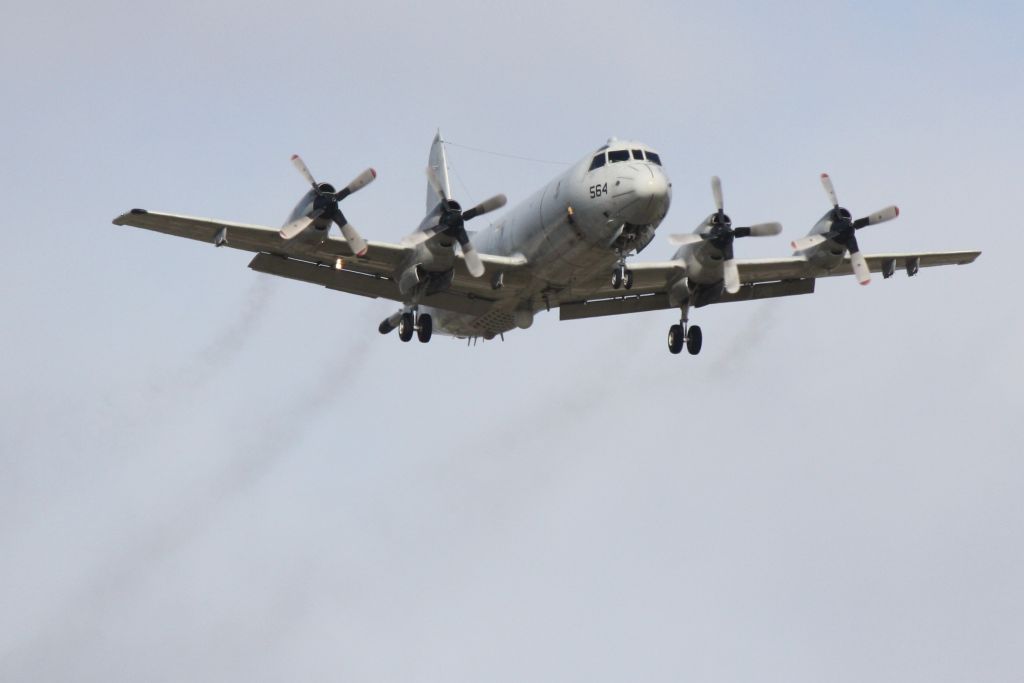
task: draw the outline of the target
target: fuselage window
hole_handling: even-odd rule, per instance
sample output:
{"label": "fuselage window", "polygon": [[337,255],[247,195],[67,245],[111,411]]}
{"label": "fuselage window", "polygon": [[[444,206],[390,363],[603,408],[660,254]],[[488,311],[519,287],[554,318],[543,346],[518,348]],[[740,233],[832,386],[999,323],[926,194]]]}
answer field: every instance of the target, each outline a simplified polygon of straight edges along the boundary
{"label": "fuselage window", "polygon": [[613,163],[617,162],[628,161],[630,157],[629,150],[617,150],[608,152],[608,156],[609,162]]}
{"label": "fuselage window", "polygon": [[643,160],[644,158],[642,150],[634,149],[632,151],[632,156],[634,160]]}
{"label": "fuselage window", "polygon": [[591,171],[604,166],[606,161],[605,154],[601,152],[601,154],[596,155],[593,159],[589,169]]}
{"label": "fuselage window", "polygon": [[647,151],[646,154],[647,160],[657,165],[661,166],[662,164],[659,155],[651,151]]}

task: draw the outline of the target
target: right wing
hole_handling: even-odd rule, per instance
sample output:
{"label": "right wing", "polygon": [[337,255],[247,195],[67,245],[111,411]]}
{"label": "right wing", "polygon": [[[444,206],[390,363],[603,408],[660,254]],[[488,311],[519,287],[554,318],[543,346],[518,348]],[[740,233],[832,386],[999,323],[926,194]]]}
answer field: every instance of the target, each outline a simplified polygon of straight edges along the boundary
{"label": "right wing", "polygon": [[[277,228],[134,209],[113,219],[115,225],[138,227],[166,234],[258,253],[248,265],[256,271],[316,284],[337,290],[374,298],[383,298],[404,302],[395,280],[397,272],[410,254],[410,248],[397,244],[369,241],[366,255],[357,257],[344,239],[302,234],[290,240],[281,239]],[[469,274],[461,254],[456,254],[456,266],[452,285],[447,291],[427,297],[422,303],[446,310],[483,315],[495,300],[513,295],[524,279],[526,260],[523,256],[504,257],[481,254],[481,259],[490,272],[505,273],[504,289],[493,290],[490,277],[474,278]],[[337,269],[339,258],[343,268]]]}

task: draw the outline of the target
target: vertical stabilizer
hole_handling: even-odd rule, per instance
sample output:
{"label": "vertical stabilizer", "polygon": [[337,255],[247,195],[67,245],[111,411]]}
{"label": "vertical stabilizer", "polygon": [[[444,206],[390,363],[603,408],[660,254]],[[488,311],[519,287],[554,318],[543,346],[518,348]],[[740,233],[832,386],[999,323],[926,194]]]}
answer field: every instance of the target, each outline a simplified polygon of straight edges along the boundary
{"label": "vertical stabilizer", "polygon": [[[428,165],[433,171],[435,177],[440,185],[440,189],[447,197],[451,197],[451,187],[449,177],[447,160],[443,141],[438,130],[432,143],[429,156]],[[426,210],[429,216],[436,209],[441,200],[428,179],[427,187]]]}

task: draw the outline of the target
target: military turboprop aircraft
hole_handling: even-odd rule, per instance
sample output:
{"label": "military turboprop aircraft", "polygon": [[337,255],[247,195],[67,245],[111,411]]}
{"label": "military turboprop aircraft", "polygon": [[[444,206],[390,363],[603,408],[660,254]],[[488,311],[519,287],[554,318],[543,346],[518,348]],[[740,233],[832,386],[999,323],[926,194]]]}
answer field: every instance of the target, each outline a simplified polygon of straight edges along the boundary
{"label": "military turboprop aircraft", "polygon": [[[681,320],[669,328],[669,351],[698,354],[702,345],[701,327],[689,324],[689,310],[710,304],[813,293],[818,277],[854,274],[862,285],[869,283],[871,271],[890,277],[899,268],[914,276],[920,267],[972,263],[980,251],[861,254],[855,231],[899,216],[894,206],[856,220],[839,203],[830,177],[823,173],[821,179],[832,206],[804,238],[793,241],[793,256],[770,259],[736,259],[733,248],[736,237],[777,235],[782,229],[778,222],[735,227],[725,213],[721,182],[711,178],[715,210],[690,234],[669,237],[679,248],[669,261],[634,262],[628,259],[649,245],[669,208],[672,188],[658,153],[644,144],[613,139],[566,170],[526,200],[477,233],[466,231],[466,222],[506,205],[501,193],[466,211],[453,197],[444,143],[439,132],[433,140],[428,161],[426,215],[418,229],[398,244],[366,241],[339,210],[339,201],[374,181],[377,172],[369,168],[339,191],[329,183],[317,181],[297,154],[291,160],[311,186],[281,229],[134,209],[115,218],[113,224],[133,226],[257,253],[248,266],[254,270],[364,296],[396,301],[402,306],[378,325],[383,335],[397,328],[400,340],[428,342],[435,331],[457,337],[491,339],[513,329],[529,329],[537,312],[557,307],[563,320],[678,308]],[[332,223],[339,226],[342,238],[329,236]]]}

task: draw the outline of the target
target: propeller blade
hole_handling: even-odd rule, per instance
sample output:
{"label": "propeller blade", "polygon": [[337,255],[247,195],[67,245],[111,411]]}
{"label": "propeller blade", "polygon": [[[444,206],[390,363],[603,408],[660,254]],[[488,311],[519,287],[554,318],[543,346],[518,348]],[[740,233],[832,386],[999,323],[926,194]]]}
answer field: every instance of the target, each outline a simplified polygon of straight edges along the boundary
{"label": "propeller blade", "polygon": [[338,225],[345,239],[356,256],[360,257],[365,256],[368,250],[368,245],[355,228],[342,217],[341,218],[340,213],[333,219]]}
{"label": "propeller blade", "polygon": [[668,243],[680,247],[690,244],[696,244],[704,241],[704,236],[699,233],[693,232],[689,232],[679,235],[668,235]]}
{"label": "propeller blade", "polygon": [[402,246],[407,247],[414,247],[427,241],[437,234],[443,226],[433,226],[435,227],[424,230],[419,230],[404,237],[401,241]]}
{"label": "propeller blade", "polygon": [[336,195],[337,200],[341,200],[363,188],[372,182],[376,177],[376,172],[373,168],[369,168],[361,173]]}
{"label": "propeller blade", "polygon": [[804,251],[812,248],[826,241],[827,239],[824,235],[818,234],[814,234],[792,241],[791,244],[792,248],[796,251]]}
{"label": "propeller blade", "polygon": [[467,211],[463,212],[463,220],[469,220],[478,216],[485,214],[503,207],[507,202],[507,197],[503,194],[499,194],[484,201]]}
{"label": "propeller blade", "polygon": [[308,182],[315,188],[316,188],[318,184],[301,158],[298,154],[293,154],[291,158],[292,163]]}
{"label": "propeller blade", "polygon": [[722,262],[722,281],[725,282],[725,291],[734,294],[740,290],[740,270],[736,265],[736,261],[732,259]]}
{"label": "propeller blade", "polygon": [[462,247],[464,259],[469,272],[473,277],[478,278],[484,274],[485,270],[484,266],[477,252],[470,241],[468,240],[463,244],[460,243]]}
{"label": "propeller blade", "polygon": [[830,176],[826,173],[821,173],[821,182],[828,196],[834,207],[838,207],[839,205],[835,190]]}
{"label": "propeller blade", "polygon": [[735,237],[755,236],[753,237],[772,236],[777,235],[781,233],[782,227],[781,223],[775,222],[769,222],[767,223],[757,224],[747,227],[741,227],[734,230]]}
{"label": "propeller blade", "polygon": [[457,240],[461,246],[467,269],[473,277],[478,278],[484,274],[484,266],[478,254],[473,246],[468,234],[464,228],[461,228],[456,236]]}
{"label": "propeller blade", "polygon": [[431,165],[426,168],[427,179],[430,186],[442,201],[446,201],[450,200],[445,190],[442,186],[434,168]]}
{"label": "propeller blade", "polygon": [[711,185],[715,203],[718,211],[722,211],[724,204],[721,182],[718,176],[712,176]]}
{"label": "propeller blade", "polygon": [[853,224],[854,229],[859,229],[868,225],[872,225],[892,220],[899,216],[899,209],[895,206],[889,206],[866,217],[856,220]]}
{"label": "propeller blade", "polygon": [[869,267],[865,257],[860,251],[855,252],[851,252],[850,257],[852,267],[859,284],[866,285],[870,283],[871,279]]}
{"label": "propeller blade", "polygon": [[316,218],[312,216],[304,216],[290,222],[281,228],[279,232],[280,237],[285,240],[292,239],[301,233],[311,225]]}

